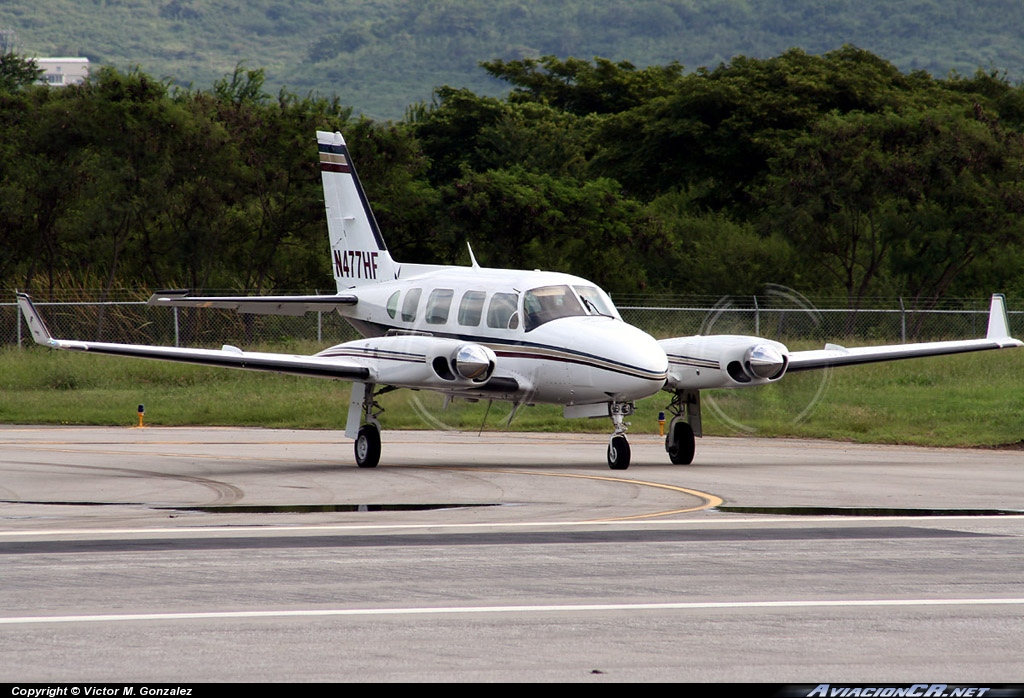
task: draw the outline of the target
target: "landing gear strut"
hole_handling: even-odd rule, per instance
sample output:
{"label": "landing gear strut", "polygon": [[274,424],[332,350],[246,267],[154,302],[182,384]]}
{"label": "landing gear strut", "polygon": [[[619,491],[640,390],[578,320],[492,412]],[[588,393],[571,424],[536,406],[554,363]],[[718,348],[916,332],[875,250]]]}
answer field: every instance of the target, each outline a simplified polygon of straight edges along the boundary
{"label": "landing gear strut", "polygon": [[633,413],[634,403],[618,403],[612,402],[609,406],[609,412],[613,422],[614,430],[613,434],[610,438],[607,454],[608,466],[614,470],[624,470],[628,468],[630,461],[630,448],[625,434],[629,425],[623,418]]}
{"label": "landing gear strut", "polygon": [[695,453],[695,437],[701,435],[701,424],[699,391],[693,390],[675,391],[671,402],[667,409],[673,414],[666,437],[665,448],[668,453],[670,461],[674,464],[686,465],[692,463]]}

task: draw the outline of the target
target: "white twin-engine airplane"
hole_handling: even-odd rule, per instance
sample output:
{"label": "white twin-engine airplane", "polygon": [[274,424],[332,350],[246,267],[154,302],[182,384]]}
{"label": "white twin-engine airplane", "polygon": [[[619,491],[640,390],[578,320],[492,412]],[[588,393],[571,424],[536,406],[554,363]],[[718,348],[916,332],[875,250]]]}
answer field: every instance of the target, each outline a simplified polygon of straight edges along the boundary
{"label": "white twin-engine airplane", "polygon": [[336,295],[257,297],[190,297],[186,291],[161,291],[148,301],[154,305],[229,308],[244,313],[297,315],[314,310],[336,309],[366,338],[337,345],[312,356],[246,352],[231,346],[210,350],[53,339],[25,293],[18,296],[36,342],[55,348],[353,381],[345,435],[355,440],[355,460],[359,467],[376,467],[381,453],[378,395],[394,388],[433,390],[455,398],[508,401],[515,405],[543,403],[562,405],[567,418],[610,417],[613,425],[606,460],[612,469],[626,469],[631,459],[624,418],[632,413],[635,401],[667,390],[671,415],[665,446],[672,464],[691,464],[701,427],[700,390],[751,387],[780,381],[786,373],[844,365],[1023,346],[1009,335],[1004,296],[993,295],[986,338],[980,339],[847,349],[829,344],[822,350],[791,352],[779,342],[752,336],[695,336],[658,340],[623,321],[608,295],[588,280],[562,273],[481,268],[471,254],[471,267],[401,264],[391,259],[340,133],[317,132]]}

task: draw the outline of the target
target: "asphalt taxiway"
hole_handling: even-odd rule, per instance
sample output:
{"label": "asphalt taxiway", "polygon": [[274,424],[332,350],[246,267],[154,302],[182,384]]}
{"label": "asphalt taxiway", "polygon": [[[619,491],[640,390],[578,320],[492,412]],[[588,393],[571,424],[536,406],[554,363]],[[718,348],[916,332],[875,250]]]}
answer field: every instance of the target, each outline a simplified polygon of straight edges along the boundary
{"label": "asphalt taxiway", "polygon": [[748,438],[703,438],[692,466],[670,466],[658,437],[632,435],[633,463],[628,471],[610,471],[604,464],[605,437],[595,434],[385,432],[381,467],[367,471],[354,467],[350,443],[338,432],[246,429],[25,427],[0,427],[0,649],[5,655],[0,681],[216,681],[220,680],[475,681],[772,681],[776,682],[970,680],[1021,682],[1024,608],[1024,454],[1018,451],[911,448]]}

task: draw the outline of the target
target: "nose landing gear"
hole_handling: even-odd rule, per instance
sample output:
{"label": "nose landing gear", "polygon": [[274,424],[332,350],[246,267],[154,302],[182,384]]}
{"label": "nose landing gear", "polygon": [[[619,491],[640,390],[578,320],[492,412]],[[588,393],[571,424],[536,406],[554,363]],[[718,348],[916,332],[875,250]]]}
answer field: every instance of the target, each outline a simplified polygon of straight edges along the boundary
{"label": "nose landing gear", "polygon": [[634,403],[620,403],[612,402],[609,406],[609,413],[613,422],[614,430],[613,434],[610,438],[607,453],[607,459],[610,470],[624,470],[628,468],[630,461],[630,448],[625,434],[630,423],[624,421],[624,417],[632,414],[635,408]]}

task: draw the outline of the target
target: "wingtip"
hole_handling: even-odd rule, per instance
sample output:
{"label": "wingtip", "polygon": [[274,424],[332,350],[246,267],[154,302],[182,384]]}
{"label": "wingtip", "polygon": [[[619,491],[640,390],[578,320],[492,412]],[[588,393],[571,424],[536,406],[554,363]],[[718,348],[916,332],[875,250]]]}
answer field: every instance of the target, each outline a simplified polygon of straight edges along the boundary
{"label": "wingtip", "polygon": [[147,305],[155,305],[166,304],[176,300],[181,300],[186,299],[191,292],[189,289],[162,289],[154,292],[147,301]]}
{"label": "wingtip", "polygon": [[57,343],[49,332],[43,320],[28,294],[24,292],[16,292],[19,306],[20,307],[33,338],[35,342],[44,345],[53,347],[57,346]]}
{"label": "wingtip", "polygon": [[986,338],[990,340],[1007,340],[1012,339],[1009,329],[1009,324],[1008,315],[1006,307],[1005,296],[1000,293],[994,293],[991,298],[989,318],[987,333]]}

